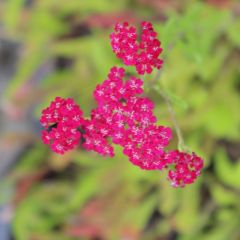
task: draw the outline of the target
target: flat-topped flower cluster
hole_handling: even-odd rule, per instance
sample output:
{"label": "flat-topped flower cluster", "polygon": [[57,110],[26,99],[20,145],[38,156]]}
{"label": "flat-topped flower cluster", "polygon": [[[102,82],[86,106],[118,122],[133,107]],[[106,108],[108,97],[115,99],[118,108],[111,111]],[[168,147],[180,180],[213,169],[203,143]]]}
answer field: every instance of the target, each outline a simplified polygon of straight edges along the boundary
{"label": "flat-topped flower cluster", "polygon": [[152,24],[148,22],[142,22],[141,27],[141,35],[138,43],[138,37],[136,28],[133,26],[131,26],[126,22],[122,24],[116,24],[115,28],[115,32],[110,35],[112,48],[114,52],[118,58],[122,59],[124,64],[127,65],[135,66],[138,73],[140,74],[151,73],[154,68],[160,69],[161,65],[163,64],[163,60],[158,58],[162,50],[160,41],[157,38],[157,34],[154,30]]}
{"label": "flat-topped flower cluster", "polygon": [[[143,81],[133,76],[126,79],[124,68],[112,67],[106,80],[101,84],[97,85],[93,94],[98,106],[91,111],[91,116],[84,119],[81,109],[71,98],[65,99],[58,97],[47,108],[42,111],[42,115],[40,121],[44,128],[42,132],[42,139],[44,143],[50,145],[50,147],[55,153],[63,154],[81,144],[87,151],[94,151],[101,155],[112,157],[114,156],[114,149],[113,145],[119,145],[123,148],[123,152],[133,164],[147,170],[156,170],[169,169],[168,178],[174,187],[182,187],[193,182],[200,174],[203,164],[203,160],[194,153],[187,153],[176,150],[170,151],[166,151],[165,147],[168,146],[172,136],[172,128],[156,125],[157,119],[153,112],[154,105],[152,101],[143,95]],[[135,66],[139,74],[151,73],[154,67],[159,69],[164,61],[158,58],[162,50],[160,47],[160,42],[157,38],[157,34],[153,29],[152,24],[147,22],[142,22],[142,28],[141,41],[137,44],[137,37],[136,28],[126,23],[116,25],[115,32],[110,35],[112,47],[117,56],[122,59],[124,64]]]}

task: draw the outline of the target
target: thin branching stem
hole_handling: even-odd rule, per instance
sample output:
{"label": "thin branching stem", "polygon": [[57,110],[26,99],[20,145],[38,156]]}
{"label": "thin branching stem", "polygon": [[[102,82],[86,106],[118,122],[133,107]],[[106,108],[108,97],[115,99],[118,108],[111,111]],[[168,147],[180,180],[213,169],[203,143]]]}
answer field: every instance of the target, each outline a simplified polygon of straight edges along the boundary
{"label": "thin branching stem", "polygon": [[161,71],[157,71],[157,73],[154,79],[150,81],[149,82],[149,88],[152,89],[156,89],[155,86],[157,80],[160,85],[160,89],[157,89],[157,92],[162,98],[165,102],[167,106],[170,117],[177,135],[178,140],[178,144],[179,150],[188,151],[188,149],[186,145],[185,144],[182,132],[176,117],[175,111],[174,111],[171,99],[169,97],[166,93],[164,89],[164,87],[162,83],[159,79],[160,79]]}

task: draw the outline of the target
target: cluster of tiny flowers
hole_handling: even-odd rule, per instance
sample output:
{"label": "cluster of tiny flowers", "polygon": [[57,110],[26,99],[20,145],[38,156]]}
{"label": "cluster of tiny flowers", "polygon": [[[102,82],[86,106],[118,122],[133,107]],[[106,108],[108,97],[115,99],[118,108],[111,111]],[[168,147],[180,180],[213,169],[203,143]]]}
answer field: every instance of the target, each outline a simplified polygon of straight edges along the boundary
{"label": "cluster of tiny flowers", "polygon": [[168,163],[173,165],[174,170],[169,170],[168,175],[168,179],[170,180],[173,187],[183,187],[187,184],[192,184],[195,180],[200,174],[203,167],[203,160],[194,153],[189,153],[181,152],[177,150],[175,150],[169,152],[165,154],[165,158]]}
{"label": "cluster of tiny flowers", "polygon": [[161,161],[161,156],[164,152],[164,147],[167,146],[172,135],[171,129],[166,127],[156,125],[156,118],[153,113],[153,103],[146,97],[137,96],[143,92],[142,86],[143,84],[142,80],[132,77],[125,81],[123,81],[124,73],[124,68],[113,67],[110,72],[107,79],[102,84],[97,86],[94,92],[94,97],[98,104],[97,108],[92,111],[91,118],[85,125],[84,137],[86,141],[83,144],[86,149],[95,151],[103,155],[113,156],[113,150],[111,143],[117,144],[123,147],[124,154],[127,155],[132,163],[139,166],[144,169],[162,169],[166,163]]}
{"label": "cluster of tiny flowers", "polygon": [[79,106],[75,104],[74,100],[70,98],[66,99],[61,98],[57,96],[54,101],[47,108],[42,111],[42,115],[40,119],[40,122],[45,129],[42,132],[42,139],[44,143],[49,145],[54,152],[62,154],[78,145],[81,134],[78,130],[79,127],[83,121],[82,112]]}
{"label": "cluster of tiny flowers", "polygon": [[138,37],[136,28],[134,26],[130,26],[126,22],[122,24],[120,23],[116,24],[115,28],[115,32],[111,33],[110,38],[113,51],[118,58],[122,59],[124,64],[127,65],[135,66],[138,73],[140,74],[151,73],[154,68],[160,69],[162,64],[163,64],[163,60],[159,58],[160,53],[162,52],[162,48],[160,47],[161,43],[157,38],[157,34],[154,30],[152,24],[148,22],[142,22],[141,27],[141,35],[142,36]]}
{"label": "cluster of tiny flowers", "polygon": [[[125,72],[124,68],[112,67],[106,80],[101,84],[97,85],[93,94],[97,104],[96,108],[92,110],[90,118],[83,118],[81,108],[71,99],[65,99],[58,97],[47,108],[42,111],[42,115],[40,121],[44,129],[42,132],[42,139],[44,143],[49,145],[54,152],[62,154],[75,147],[81,142],[82,146],[88,151],[94,151],[103,156],[114,157],[114,151],[113,144],[121,146],[125,155],[129,158],[130,162],[146,170],[157,170],[168,169],[168,179],[173,187],[183,187],[187,184],[192,184],[200,174],[203,167],[203,160],[194,153],[181,152],[177,150],[167,151],[165,149],[169,144],[172,137],[172,130],[168,127],[156,125],[157,119],[153,112],[154,105],[151,100],[143,95],[143,81],[136,77],[132,76],[125,80]],[[154,67],[159,69],[164,61],[158,58],[162,50],[160,47],[160,42],[157,38],[157,34],[153,29],[152,24],[147,22],[143,22],[140,42],[138,42],[136,28],[125,23],[115,25],[115,32],[111,34],[111,42],[113,50],[118,57],[122,59],[125,65],[130,65],[135,66],[139,74],[151,73]]]}

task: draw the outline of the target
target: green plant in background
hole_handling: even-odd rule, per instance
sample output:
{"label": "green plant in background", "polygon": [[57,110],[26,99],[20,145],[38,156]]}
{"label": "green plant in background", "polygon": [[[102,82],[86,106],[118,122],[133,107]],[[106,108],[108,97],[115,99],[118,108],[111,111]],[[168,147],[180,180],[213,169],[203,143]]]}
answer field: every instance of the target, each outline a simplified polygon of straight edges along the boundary
{"label": "green plant in background", "polygon": [[[167,182],[156,172],[144,172],[131,166],[118,148],[114,161],[107,159],[98,159],[96,155],[77,150],[62,157],[56,156],[36,141],[30,150],[23,154],[13,172],[12,178],[20,184],[18,192],[22,197],[17,202],[13,226],[14,235],[17,240],[36,239],[90,239],[96,237],[104,239],[119,239],[125,237],[136,239],[166,239],[174,236],[178,239],[238,239],[240,234],[238,229],[240,216],[239,195],[239,138],[240,116],[237,110],[240,106],[239,97],[239,51],[240,41],[238,32],[240,21],[229,9],[221,10],[209,5],[194,2],[185,6],[180,14],[175,11],[165,13],[167,20],[153,22],[162,41],[165,64],[154,90],[149,90],[149,95],[156,104],[155,114],[161,117],[160,125],[169,122],[166,106],[162,102],[158,95],[158,89],[163,85],[172,104],[184,136],[185,143],[206,159],[206,171],[197,183],[183,190],[170,189]],[[88,17],[96,13],[104,15],[109,12],[123,11],[134,4],[129,1],[115,1],[110,3],[106,0],[97,3],[93,1],[77,1],[71,0],[62,3],[52,0],[35,1],[31,8],[23,8],[23,1],[8,1],[1,17],[8,37],[13,38],[22,43],[22,49],[18,69],[5,94],[6,101],[13,101],[23,86],[30,86],[30,90],[22,101],[27,105],[36,104],[35,118],[39,118],[40,112],[55,95],[74,96],[87,115],[94,105],[91,94],[96,84],[104,78],[109,68],[118,61],[112,56],[107,37],[110,30],[92,26],[87,29],[81,29],[82,33],[73,37],[79,22],[86,22]],[[142,18],[154,15],[154,11],[136,3],[136,13]],[[51,67],[38,82],[29,81],[34,74],[46,65]],[[22,187],[30,180],[32,184],[27,192],[21,192]],[[145,82],[151,81],[146,77]]]}

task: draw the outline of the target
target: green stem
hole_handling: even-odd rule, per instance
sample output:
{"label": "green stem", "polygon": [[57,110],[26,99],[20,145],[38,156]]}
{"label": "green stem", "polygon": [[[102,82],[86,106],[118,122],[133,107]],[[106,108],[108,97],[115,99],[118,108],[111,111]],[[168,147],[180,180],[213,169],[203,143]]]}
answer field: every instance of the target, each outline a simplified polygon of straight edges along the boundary
{"label": "green stem", "polygon": [[156,88],[155,85],[155,84],[158,80],[160,77],[161,72],[159,71],[157,71],[157,75],[156,76],[153,80],[149,82],[149,88],[157,90],[157,91],[165,102],[167,106],[170,117],[177,135],[178,141],[178,147],[180,151],[189,151],[188,147],[186,146],[184,141],[182,132],[178,123],[175,112],[172,105],[172,102],[168,95],[167,95],[163,85],[161,81],[159,81],[160,85],[160,88]]}

